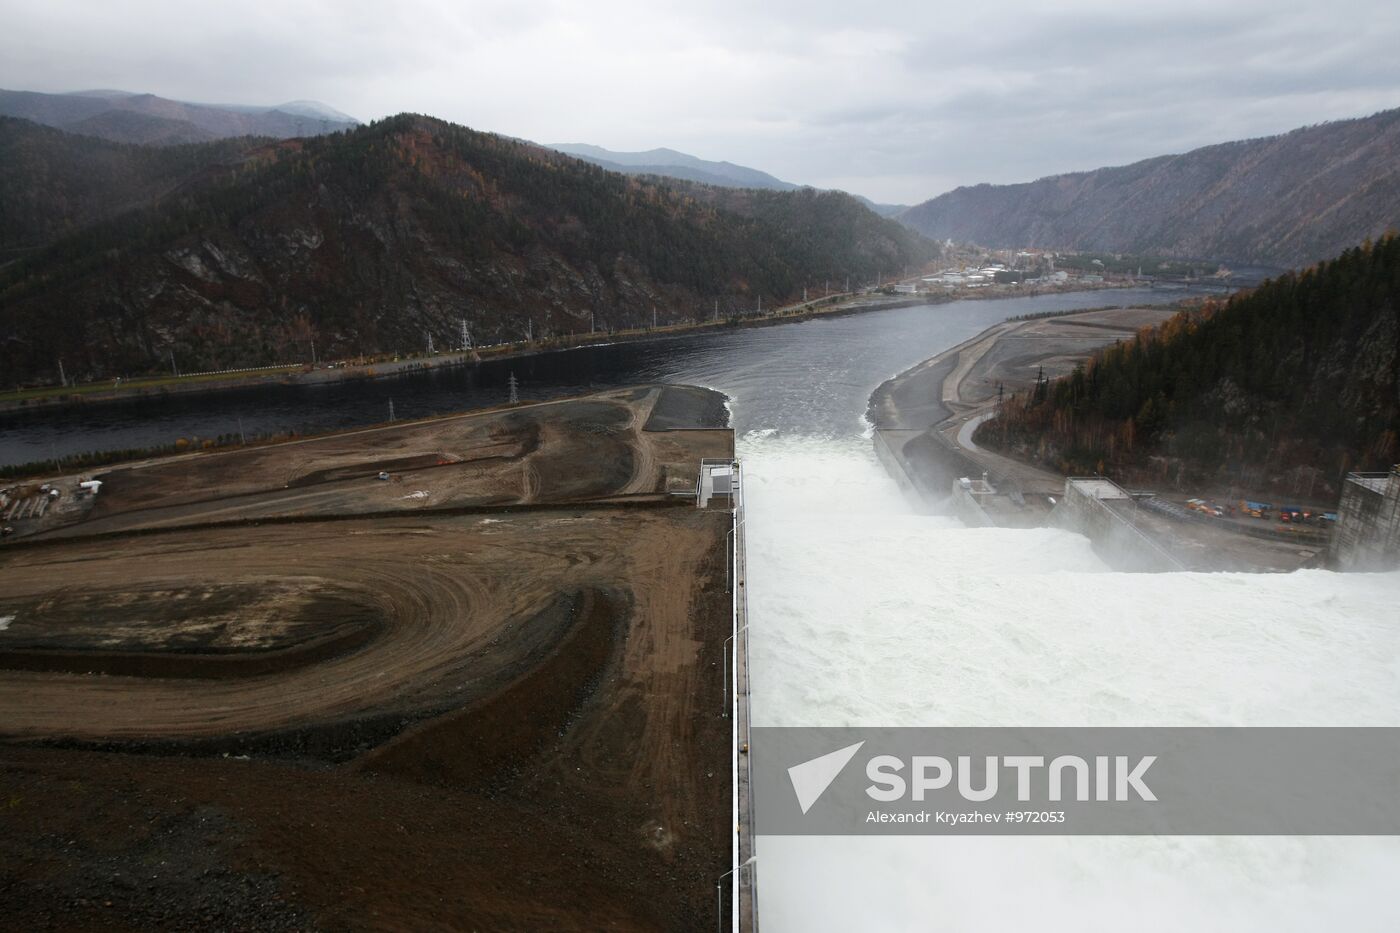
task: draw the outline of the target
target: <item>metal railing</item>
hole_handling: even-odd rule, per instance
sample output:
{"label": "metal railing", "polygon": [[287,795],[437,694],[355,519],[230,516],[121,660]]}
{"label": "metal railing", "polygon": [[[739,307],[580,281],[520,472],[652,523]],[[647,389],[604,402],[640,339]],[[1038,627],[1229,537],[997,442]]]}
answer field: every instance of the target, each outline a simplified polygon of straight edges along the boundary
{"label": "metal railing", "polygon": [[747,751],[750,721],[748,588],[747,584],[744,499],[741,467],[737,459],[732,462],[731,498],[732,504],[732,526],[728,534],[733,572],[728,577],[731,595],[731,632],[726,641],[733,643],[733,664],[726,664],[725,685],[728,691],[726,709],[731,725],[731,776],[733,836],[731,842],[731,869],[721,879],[729,878],[731,890],[730,929],[736,933],[757,933],[756,858],[754,849],[751,757]]}

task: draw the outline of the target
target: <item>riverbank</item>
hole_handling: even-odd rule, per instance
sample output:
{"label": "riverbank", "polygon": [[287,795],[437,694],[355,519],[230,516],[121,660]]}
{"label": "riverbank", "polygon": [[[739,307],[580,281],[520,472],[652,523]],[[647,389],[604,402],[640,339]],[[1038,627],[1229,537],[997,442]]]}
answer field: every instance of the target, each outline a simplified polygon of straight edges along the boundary
{"label": "riverbank", "polygon": [[[362,923],[397,928],[685,929],[714,914],[714,881],[730,864],[731,724],[725,719],[722,656],[733,627],[725,545],[734,520],[725,509],[695,509],[694,488],[701,458],[732,459],[733,439],[718,393],[686,386],[653,385],[113,470],[82,513],[46,514],[0,547],[0,746],[6,747],[0,790],[12,803],[0,854],[11,899],[0,910],[10,928],[97,924],[110,915],[137,926],[230,924],[272,929],[341,929]],[[64,480],[52,480],[64,502],[78,495]]]}
{"label": "riverbank", "polygon": [[921,305],[939,305],[955,301],[1000,299],[1130,287],[1129,283],[1106,283],[1091,285],[1042,286],[1035,288],[1005,287],[912,296],[871,293],[842,293],[759,313],[628,330],[582,334],[474,348],[466,351],[398,357],[384,356],[315,363],[295,363],[228,372],[146,377],[69,386],[50,386],[0,392],[0,413],[71,407],[156,397],[228,393],[265,386],[316,385],[355,380],[369,380],[432,370],[454,368],[490,360],[516,359],[572,349],[618,343],[658,341],[707,331],[770,326],[823,317],[832,317]]}
{"label": "riverbank", "polygon": [[[973,436],[982,423],[994,417],[999,397],[1033,389],[1037,379],[1055,379],[1068,374],[1101,347],[1126,338],[1173,315],[1174,308],[1127,308],[1086,311],[1000,323],[886,381],[871,395],[867,418],[873,424],[876,452],[894,479],[924,508],[952,512],[972,526],[1030,528],[1067,521],[1075,510],[1063,506],[1067,477],[1038,465],[1010,458],[978,445]],[[1118,489],[1111,498],[1122,501],[1121,515],[1107,516],[1103,528],[1131,525],[1130,535],[1144,535],[1167,556],[1155,569],[1286,571],[1313,564],[1319,557],[1319,544],[1288,535],[1260,534],[1261,530],[1200,521],[1182,507],[1137,508],[1141,499],[1166,499],[1136,489],[1130,494]],[[1125,559],[1122,548],[1097,547],[1110,565]],[[1138,559],[1122,569],[1141,569],[1144,562]],[[1091,531],[1083,522],[1075,522],[1072,530]]]}

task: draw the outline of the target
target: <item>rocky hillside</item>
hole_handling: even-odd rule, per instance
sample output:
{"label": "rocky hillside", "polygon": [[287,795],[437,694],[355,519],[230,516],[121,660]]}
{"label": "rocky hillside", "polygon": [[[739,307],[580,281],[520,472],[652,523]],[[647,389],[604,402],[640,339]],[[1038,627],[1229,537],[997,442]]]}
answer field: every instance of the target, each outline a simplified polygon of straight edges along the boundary
{"label": "rocky hillside", "polygon": [[243,158],[243,153],[258,141],[239,138],[209,145],[152,147],[120,144],[55,130],[26,120],[0,117],[0,224],[0,263],[32,252],[65,235],[123,211],[150,205],[155,199],[203,169]]}
{"label": "rocky hillside", "polygon": [[1400,238],[1392,235],[1300,273],[1290,273],[1222,303],[1178,315],[1156,329],[1102,351],[1072,375],[1011,400],[996,419],[981,426],[977,440],[1046,463],[1069,474],[1104,472],[1133,481],[1215,482],[1274,489],[1283,494],[1333,492],[1346,471],[1387,469],[1400,458]]}
{"label": "rocky hillside", "polygon": [[1318,261],[1400,225],[1400,109],[1360,119],[1321,124],[1279,136],[1218,145],[1113,168],[1049,177],[1027,184],[962,187],[907,210],[900,220],[926,235],[998,248],[1029,247],[1147,255],[1295,267]]}
{"label": "rocky hillside", "polygon": [[838,192],[749,192],[656,182],[611,173],[557,152],[415,115],[402,115],[344,134],[263,144],[234,160],[204,159],[150,206],[120,213],[0,268],[0,369],[7,383],[50,380],[61,357],[70,376],[94,377],[162,370],[173,352],[185,372],[308,359],[311,339],[323,357],[421,350],[431,334],[438,347],[451,345],[465,317],[478,343],[520,339],[529,326],[536,338],[650,323],[653,303],[662,322],[710,316],[717,301],[723,314],[789,300],[825,277],[873,278],[879,271],[920,264],[935,255],[933,244]]}

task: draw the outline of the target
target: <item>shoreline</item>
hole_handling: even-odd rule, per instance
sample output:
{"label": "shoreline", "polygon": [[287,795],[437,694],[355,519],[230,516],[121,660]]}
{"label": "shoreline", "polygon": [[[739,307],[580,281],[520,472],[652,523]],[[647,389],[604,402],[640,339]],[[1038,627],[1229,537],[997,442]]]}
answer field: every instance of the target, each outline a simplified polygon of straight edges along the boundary
{"label": "shoreline", "polygon": [[615,344],[662,341],[715,330],[774,326],[825,317],[834,317],[922,305],[933,306],[966,300],[987,300],[1094,291],[1109,291],[1137,287],[1134,283],[1111,283],[1011,291],[978,290],[970,294],[956,293],[907,296],[847,293],[788,306],[761,315],[667,325],[653,329],[630,330],[552,338],[560,342],[511,343],[449,353],[310,368],[308,363],[272,364],[220,379],[218,373],[175,377],[137,377],[132,385],[98,389],[98,383],[79,387],[57,387],[16,398],[0,398],[0,415],[55,410],[180,395],[219,395],[276,386],[329,384],[355,380],[377,380],[423,371],[462,367],[488,361],[523,358],[564,351]]}
{"label": "shoreline", "polygon": [[[154,902],[161,913],[206,907],[210,883],[252,887],[243,839],[257,839],[257,877],[284,885],[272,905],[338,930],[360,914],[392,927],[421,927],[425,913],[450,928],[509,926],[525,907],[553,928],[682,929],[714,910],[714,881],[731,863],[731,784],[723,770],[741,754],[724,711],[721,658],[734,628],[727,539],[736,522],[728,507],[697,508],[696,479],[703,462],[734,462],[733,433],[716,393],[693,386],[648,384],[553,401],[375,428],[186,462],[155,462],[115,472],[96,496],[64,483],[57,507],[24,519],[26,540],[0,546],[5,638],[0,648],[0,690],[9,714],[0,743],[23,767],[6,775],[5,794],[25,801],[6,839],[40,907],[142,909]],[[184,888],[154,867],[150,837],[131,826],[157,826],[160,865],[209,865]],[[49,870],[55,821],[67,825],[58,881]],[[28,929],[29,900],[4,913]],[[423,876],[419,860],[447,867]]]}
{"label": "shoreline", "polygon": [[[1063,527],[1088,536],[1104,562],[1117,570],[1289,571],[1313,565],[1320,551],[1315,543],[1249,526],[1238,527],[1220,522],[1178,520],[1193,514],[1172,502],[1175,493],[1123,489],[1105,478],[1076,482],[1058,472],[978,446],[972,436],[981,424],[995,415],[999,390],[1008,394],[1029,389],[1042,372],[1049,380],[1065,375],[1099,349],[1175,312],[1170,308],[1084,310],[1051,318],[1003,321],[885,381],[870,396],[867,413],[877,457],[900,488],[923,510],[954,513],[970,526],[1013,528]],[[1150,500],[1164,508],[1137,507],[1139,502]]]}

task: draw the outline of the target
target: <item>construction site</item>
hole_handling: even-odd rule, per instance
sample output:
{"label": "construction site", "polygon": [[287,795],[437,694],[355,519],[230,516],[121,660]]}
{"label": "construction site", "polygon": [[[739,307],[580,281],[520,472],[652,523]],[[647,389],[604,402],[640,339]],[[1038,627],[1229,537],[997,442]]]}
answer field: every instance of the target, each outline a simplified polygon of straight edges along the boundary
{"label": "construction site", "polygon": [[714,926],[717,878],[735,863],[739,732],[731,712],[747,717],[746,665],[732,641],[740,608],[734,504],[738,469],[714,469],[702,503],[702,464],[734,463],[723,396],[702,388],[649,386],[246,449],[151,460],[92,476],[53,477],[8,489],[9,533],[0,549],[0,798],[5,807],[3,924],[9,929],[468,929],[679,930]]}
{"label": "construction site", "polygon": [[1087,535],[1106,564],[1123,571],[1215,570],[1284,572],[1325,563],[1335,513],[1312,507],[1277,506],[1222,494],[1216,502],[1147,489],[1125,489],[1106,477],[1068,477],[978,446],[973,436],[981,425],[995,416],[999,401],[1007,395],[1067,375],[1099,349],[1163,321],[1176,312],[1170,306],[1086,311],[1001,323],[883,383],[871,397],[867,418],[875,425],[874,444],[881,461],[910,498],[923,507],[951,511],[971,526],[1026,528],[1053,525]]}

